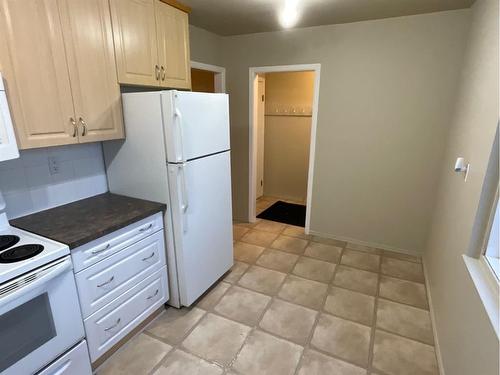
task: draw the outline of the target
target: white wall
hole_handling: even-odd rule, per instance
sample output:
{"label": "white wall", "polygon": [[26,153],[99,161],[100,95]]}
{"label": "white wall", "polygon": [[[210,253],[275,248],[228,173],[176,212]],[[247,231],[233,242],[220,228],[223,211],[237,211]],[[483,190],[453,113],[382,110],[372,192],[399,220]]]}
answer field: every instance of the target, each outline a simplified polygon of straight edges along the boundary
{"label": "white wall", "polygon": [[[107,192],[107,182],[103,160],[101,143],[86,144],[26,150],[20,152],[20,158],[0,163],[0,189],[4,196],[7,206],[7,214],[9,219],[68,203],[102,193]],[[57,160],[60,166],[59,173],[51,174],[49,170],[49,157]]]}
{"label": "white wall", "polygon": [[[472,8],[471,25],[460,83],[452,118],[448,144],[440,168],[440,182],[429,239],[424,259],[433,303],[440,349],[447,375],[499,375],[499,342],[463,262],[462,255],[467,253],[473,236],[472,232],[498,121],[498,107],[499,103],[498,88],[499,41],[498,0],[477,0]],[[453,172],[454,160],[461,155],[472,164],[467,182],[459,175]]]}
{"label": "white wall", "polygon": [[319,233],[366,242],[382,247],[421,252],[425,246],[445,141],[469,23],[469,10],[454,11],[371,21],[229,37],[223,38],[222,51],[227,72],[227,85],[230,98],[232,156],[233,202],[235,219],[248,219],[248,68],[257,66],[311,63],[321,63],[321,75],[314,183],[311,216],[311,229]]}
{"label": "white wall", "polygon": [[222,54],[222,37],[200,28],[190,25],[189,29],[190,43],[190,48],[191,60],[193,61],[220,66],[224,66]]}

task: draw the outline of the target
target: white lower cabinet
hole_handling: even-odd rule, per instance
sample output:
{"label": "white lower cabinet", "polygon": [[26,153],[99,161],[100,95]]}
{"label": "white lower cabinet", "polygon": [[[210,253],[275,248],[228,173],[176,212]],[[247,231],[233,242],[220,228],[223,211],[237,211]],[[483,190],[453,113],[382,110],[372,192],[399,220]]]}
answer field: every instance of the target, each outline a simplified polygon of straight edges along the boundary
{"label": "white lower cabinet", "polygon": [[75,276],[81,306],[90,358],[93,363],[160,307],[169,300],[164,233],[161,213],[147,218],[114,232],[72,251],[73,262],[77,264]]}
{"label": "white lower cabinet", "polygon": [[89,344],[90,357],[92,362],[96,360],[141,322],[168,300],[168,293],[166,273],[165,268],[156,272],[119,297],[111,303],[88,318],[84,320],[84,324]]}
{"label": "white lower cabinet", "polygon": [[159,231],[140,241],[88,268],[76,274],[76,282],[81,304],[83,317],[86,318],[104,306],[129,289],[154,271],[165,265],[165,249],[163,231]]}
{"label": "white lower cabinet", "polygon": [[91,375],[92,371],[89,360],[89,355],[86,342],[84,339],[83,341],[66,353],[57,360],[37,374],[40,375]]}
{"label": "white lower cabinet", "polygon": [[163,229],[163,213],[158,213],[132,224],[92,241],[72,250],[71,255],[75,274],[120,251],[146,237],[158,231]]}

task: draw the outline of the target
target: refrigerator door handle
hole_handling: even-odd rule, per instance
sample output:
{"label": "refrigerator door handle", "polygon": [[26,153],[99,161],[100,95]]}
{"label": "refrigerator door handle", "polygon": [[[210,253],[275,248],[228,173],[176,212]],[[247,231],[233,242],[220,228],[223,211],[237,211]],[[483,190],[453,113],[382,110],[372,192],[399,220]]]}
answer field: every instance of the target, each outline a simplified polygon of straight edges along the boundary
{"label": "refrigerator door handle", "polygon": [[179,195],[179,201],[180,214],[182,218],[182,224],[183,232],[186,233],[188,229],[187,214],[187,210],[189,205],[187,193],[185,177],[185,173],[184,169],[187,164],[183,163],[181,164],[176,164],[177,170],[177,188],[179,192],[178,197]]}
{"label": "refrigerator door handle", "polygon": [[177,119],[176,124],[178,128],[178,136],[174,138],[178,139],[177,140],[176,151],[177,162],[180,162],[185,163],[186,161],[184,158],[183,152],[184,148],[183,146],[182,125],[182,114],[178,108],[175,108],[174,113],[175,118]]}
{"label": "refrigerator door handle", "polygon": [[182,192],[182,200],[181,209],[185,215],[189,206],[188,196],[187,191],[186,185],[185,172],[184,168],[186,167],[186,163],[180,164],[180,168],[182,172],[181,186]]}

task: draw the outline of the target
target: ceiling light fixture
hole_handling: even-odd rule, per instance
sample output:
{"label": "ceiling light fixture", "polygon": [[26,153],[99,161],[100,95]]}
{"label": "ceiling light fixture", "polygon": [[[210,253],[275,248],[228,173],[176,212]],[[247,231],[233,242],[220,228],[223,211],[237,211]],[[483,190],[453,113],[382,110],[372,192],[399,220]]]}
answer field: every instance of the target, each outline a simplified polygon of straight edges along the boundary
{"label": "ceiling light fixture", "polygon": [[279,11],[279,21],[282,27],[286,29],[293,27],[297,22],[299,18],[298,0],[285,0],[283,8]]}

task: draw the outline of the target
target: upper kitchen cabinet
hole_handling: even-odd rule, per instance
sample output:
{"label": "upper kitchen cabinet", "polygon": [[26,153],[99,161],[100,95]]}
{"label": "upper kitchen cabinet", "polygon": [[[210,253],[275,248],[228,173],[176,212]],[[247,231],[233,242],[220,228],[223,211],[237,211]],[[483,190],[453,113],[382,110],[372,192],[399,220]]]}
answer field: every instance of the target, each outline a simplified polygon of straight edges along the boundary
{"label": "upper kitchen cabinet", "polygon": [[110,6],[112,15],[116,63],[118,71],[118,81],[123,84],[154,86],[158,86],[160,77],[160,69],[158,61],[157,42],[155,19],[155,9],[154,0],[110,0]]}
{"label": "upper kitchen cabinet", "polygon": [[23,149],[123,138],[124,132],[121,110],[119,85],[116,81],[116,67],[114,62],[111,24],[107,0],[0,0],[0,69],[3,73],[19,146]]}
{"label": "upper kitchen cabinet", "polygon": [[64,42],[57,0],[1,0],[0,5],[0,69],[4,77],[19,147],[28,148],[78,143],[78,140],[70,79],[67,67]]}
{"label": "upper kitchen cabinet", "polygon": [[63,32],[66,47],[68,64],[73,95],[74,106],[78,124],[80,142],[90,142],[121,138],[124,136],[123,118],[121,108],[121,95],[119,85],[116,78],[116,70],[110,14],[108,0],[61,0]]}
{"label": "upper kitchen cabinet", "polygon": [[189,89],[191,85],[190,78],[190,64],[188,18],[187,13],[183,11],[158,0],[110,0],[112,17],[115,52],[119,83],[133,85],[153,86],[171,88]]}
{"label": "upper kitchen cabinet", "polygon": [[160,86],[191,89],[190,70],[190,54],[189,43],[188,14],[171,6],[165,4],[159,0],[155,0],[156,10],[156,21],[158,44],[158,53],[160,65],[160,76],[161,82]]}

